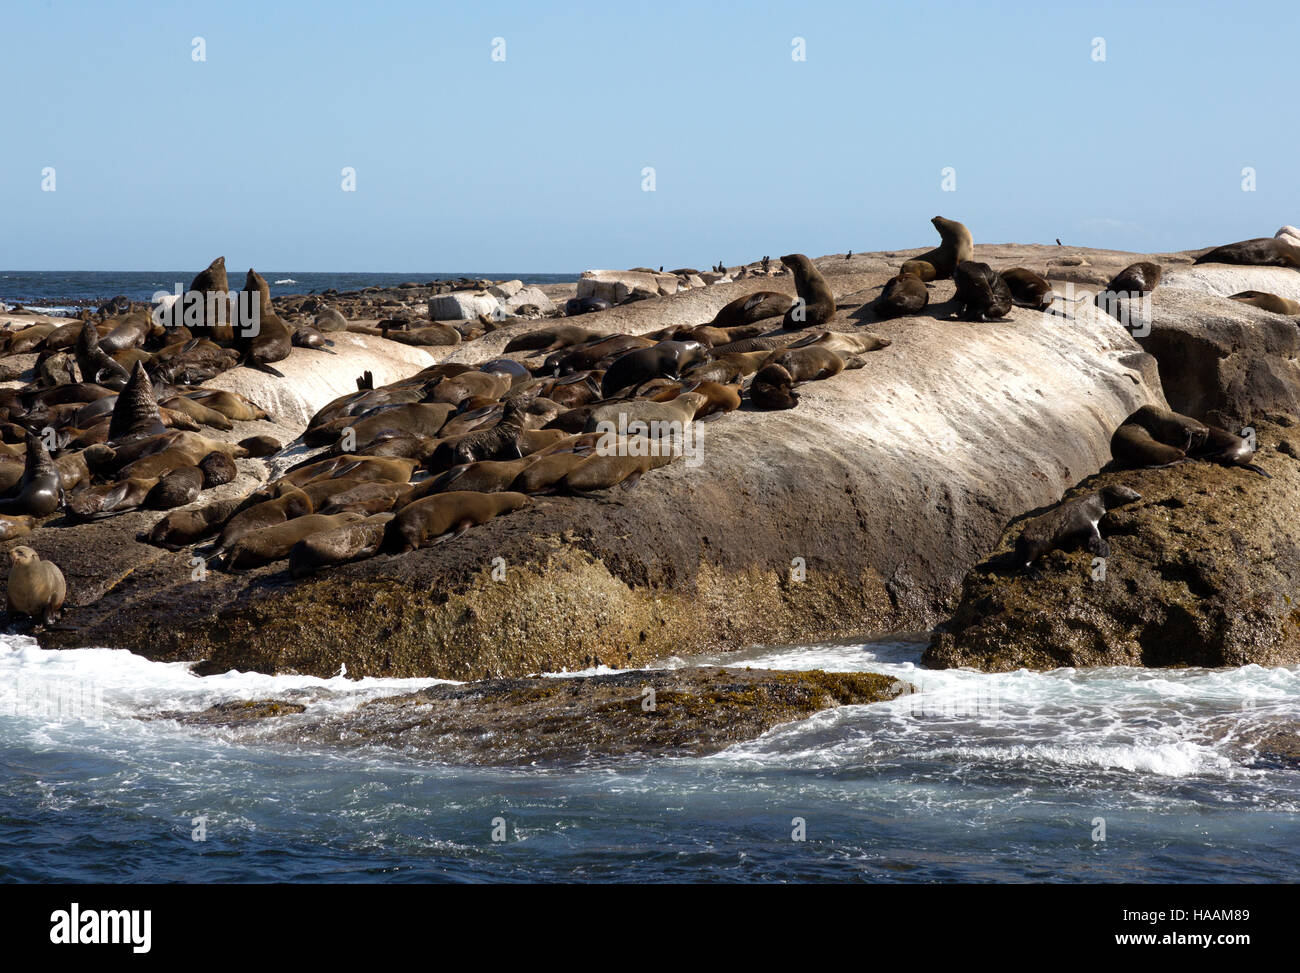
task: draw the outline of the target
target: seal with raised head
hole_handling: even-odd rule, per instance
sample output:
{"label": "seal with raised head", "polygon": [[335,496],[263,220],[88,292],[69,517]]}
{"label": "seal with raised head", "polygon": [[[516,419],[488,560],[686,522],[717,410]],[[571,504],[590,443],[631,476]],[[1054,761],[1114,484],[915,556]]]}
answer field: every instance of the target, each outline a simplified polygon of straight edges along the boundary
{"label": "seal with raised head", "polygon": [[9,551],[12,561],[7,584],[7,601],[9,614],[27,616],[36,620],[39,625],[46,626],[56,621],[66,597],[66,582],[60,569],[51,561],[43,561],[32,547],[18,546]]}
{"label": "seal with raised head", "polygon": [[955,301],[958,306],[956,318],[967,321],[981,321],[1002,319],[1009,313],[1013,305],[1012,294],[1005,280],[986,263],[967,260],[958,264],[953,274],[956,287]]}
{"label": "seal with raised head", "polygon": [[521,508],[531,501],[525,494],[510,491],[487,494],[464,491],[451,491],[423,498],[404,507],[387,526],[385,546],[398,553],[415,550],[463,533],[473,526],[484,523],[497,516]]}
{"label": "seal with raised head", "polygon": [[106,437],[110,443],[129,436],[154,435],[166,431],[156,399],[152,383],[142,363],[136,363],[129,380],[116,399]]}
{"label": "seal with raised head", "polygon": [[40,436],[28,432],[25,438],[26,451],[22,477],[8,495],[0,500],[0,514],[45,517],[57,510],[63,499],[62,479],[59,470],[50,457]]}
{"label": "seal with raised head", "polygon": [[1210,428],[1191,417],[1153,405],[1143,405],[1124,421],[1144,427],[1157,441],[1190,453],[1206,443]]}
{"label": "seal with raised head", "polygon": [[782,323],[784,328],[797,330],[807,327],[825,324],[833,318],[837,308],[832,291],[823,276],[805,254],[789,254],[781,258],[782,262],[793,274],[798,300],[785,312]]}
{"label": "seal with raised head", "polygon": [[292,330],[275,312],[270,297],[269,286],[262,276],[250,267],[246,277],[244,292],[256,292],[259,303],[259,317],[255,332],[247,322],[242,322],[236,338],[243,351],[243,363],[279,377],[284,376],[270,365],[288,358],[292,351]]}
{"label": "seal with raised head", "polygon": [[1045,554],[1058,548],[1065,549],[1080,545],[1097,557],[1109,557],[1110,546],[1100,534],[1099,523],[1108,511],[1141,499],[1141,495],[1126,486],[1107,486],[1100,490],[1061,504],[1052,510],[1027,522],[1015,544],[1015,562],[1027,572],[1035,576],[1040,573],[1034,563]]}
{"label": "seal with raised head", "polygon": [[934,268],[935,279],[947,279],[953,276],[958,265],[974,258],[973,242],[971,234],[967,227],[958,222],[938,216],[931,219],[932,224],[941,236],[940,246],[913,259],[928,264]]}
{"label": "seal with raised head", "polygon": [[1300,269],[1300,248],[1280,237],[1246,240],[1214,248],[1194,259],[1194,264],[1217,263],[1237,265],[1290,267]]}
{"label": "seal with raised head", "polygon": [[125,386],[130,376],[126,369],[100,347],[98,332],[93,322],[87,321],[82,324],[76,342],[74,352],[78,368],[83,382],[96,383],[107,388],[120,389]]}
{"label": "seal with raised head", "polygon": [[1300,302],[1284,298],[1278,295],[1266,292],[1248,290],[1231,295],[1229,299],[1275,313],[1291,316],[1300,315]]}
{"label": "seal with raised head", "polygon": [[[232,311],[229,302],[230,290],[224,256],[220,256],[213,261],[190,282],[189,291],[203,294],[203,303],[197,310],[197,316],[190,315],[192,323],[188,326],[205,328],[211,337],[222,342],[233,338]],[[173,327],[185,323],[179,318],[170,322]],[[176,307],[173,313],[182,310]]]}

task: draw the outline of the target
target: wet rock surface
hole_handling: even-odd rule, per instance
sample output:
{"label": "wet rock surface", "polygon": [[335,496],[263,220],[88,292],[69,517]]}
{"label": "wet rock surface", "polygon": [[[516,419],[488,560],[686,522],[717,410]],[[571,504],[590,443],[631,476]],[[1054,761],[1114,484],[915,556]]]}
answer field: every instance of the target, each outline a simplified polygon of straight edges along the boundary
{"label": "wet rock surface", "polygon": [[836,706],[871,704],[912,691],[910,685],[879,674],[778,671],[702,667],[565,678],[518,678],[431,687],[413,693],[374,699],[344,713],[317,714],[301,703],[265,700],[224,703],[196,713],[160,713],[157,718],[170,718],[189,725],[235,728],[255,723],[259,740],[313,745],[394,748],[442,763],[499,766],[569,763],[634,756],[676,757],[705,755],[758,736],[775,726]]}

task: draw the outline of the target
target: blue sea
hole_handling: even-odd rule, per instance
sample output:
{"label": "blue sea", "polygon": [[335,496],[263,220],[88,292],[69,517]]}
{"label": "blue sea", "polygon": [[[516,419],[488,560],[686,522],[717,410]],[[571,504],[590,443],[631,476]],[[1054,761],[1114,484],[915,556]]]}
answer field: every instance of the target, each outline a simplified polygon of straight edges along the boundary
{"label": "blue sea", "polygon": [[319,711],[342,711],[384,694],[410,691],[430,681],[320,679],[235,673],[199,679],[183,664],[163,664],[113,649],[42,651],[27,637],[0,635],[0,881],[191,882],[589,881],[1110,882],[1280,882],[1300,879],[1300,768],[1256,761],[1250,744],[1262,730],[1300,719],[1300,667],[1205,670],[1096,669],[997,674],[919,669],[920,639],[765,648],[669,663],[719,662],[757,666],[883,672],[912,681],[921,692],[880,704],[827,711],[711,756],[688,759],[639,759],[570,768],[467,769],[427,763],[416,752],[261,740],[257,730],[186,726],[153,714],[289,692]]}
{"label": "blue sea", "polygon": [[[149,301],[157,291],[174,292],[177,284],[184,290],[203,267],[185,271],[104,272],[100,271],[0,271],[0,304],[39,307],[50,313],[72,312],[76,301],[102,301],[121,294],[134,301]],[[529,284],[561,283],[576,280],[581,274],[548,274],[513,272],[408,272],[404,273],[302,272],[262,272],[271,288],[272,295],[318,293],[332,288],[341,292],[374,287],[394,287],[403,283],[458,279],[520,280]],[[242,287],[243,269],[230,268],[231,286]]]}

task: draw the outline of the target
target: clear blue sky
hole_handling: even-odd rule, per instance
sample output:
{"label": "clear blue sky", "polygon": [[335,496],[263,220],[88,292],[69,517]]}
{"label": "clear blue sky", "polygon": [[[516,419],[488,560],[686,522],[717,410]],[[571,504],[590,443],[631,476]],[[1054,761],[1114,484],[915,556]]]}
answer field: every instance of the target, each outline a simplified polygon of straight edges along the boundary
{"label": "clear blue sky", "polygon": [[[575,271],[590,267],[711,265],[797,251],[812,254],[933,245],[936,213],[968,223],[977,242],[1052,242],[1151,251],[1200,247],[1265,234],[1300,220],[1296,3],[979,3],[973,2],[605,3],[260,2],[142,3],[3,0],[0,78],[4,147],[0,154],[0,268],[102,270],[199,269],[219,253],[238,266],[327,271]],[[656,192],[642,192],[642,166],[656,167]],[[356,192],[341,191],[343,166],[356,168]],[[1241,191],[1241,169],[1257,171],[1257,191]],[[940,190],[945,166],[957,170],[957,191]],[[806,38],[807,61],[790,58],[794,37]],[[41,172],[56,170],[56,192],[41,192]],[[207,61],[191,60],[195,36],[204,37]],[[506,61],[491,60],[494,37],[505,38]],[[1090,57],[1096,36],[1106,39],[1106,62]]]}

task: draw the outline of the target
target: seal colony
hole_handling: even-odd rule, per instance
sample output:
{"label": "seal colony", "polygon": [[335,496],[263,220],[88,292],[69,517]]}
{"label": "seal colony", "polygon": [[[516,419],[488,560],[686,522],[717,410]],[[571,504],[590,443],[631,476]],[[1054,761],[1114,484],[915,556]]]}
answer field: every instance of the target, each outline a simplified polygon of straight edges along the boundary
{"label": "seal colony", "polygon": [[[268,414],[256,401],[202,384],[239,363],[268,373],[290,354],[321,354],[325,335],[348,329],[394,341],[426,329],[397,318],[378,328],[355,324],[329,307],[290,312],[272,302],[264,280],[250,270],[239,295],[270,327],[262,344],[207,318],[158,328],[152,308],[112,303],[68,326],[34,325],[3,336],[9,354],[37,354],[32,380],[0,393],[8,427],[3,458],[5,537],[40,539],[47,532],[140,509],[161,511],[140,541],[171,550],[190,550],[210,568],[235,573],[271,565],[293,581],[366,558],[406,558],[530,507],[564,501],[566,511],[610,500],[635,504],[639,481],[683,460],[703,423],[726,422],[731,413],[799,409],[801,387],[872,367],[873,354],[898,355],[895,339],[871,331],[868,323],[922,313],[953,322],[954,335],[1023,310],[1043,311],[1058,299],[1047,276],[1020,266],[998,271],[976,259],[969,228],[939,216],[940,248],[903,263],[855,325],[843,315],[842,300],[814,263],[798,253],[782,258],[797,294],[758,290],[687,322],[636,334],[601,324],[613,306],[573,308],[583,323],[549,322],[513,335],[497,356],[481,362],[439,361],[386,385],[358,374],[355,389],[318,408],[296,442],[216,435]],[[1234,433],[1206,425],[1201,437],[1169,433],[1179,419],[1135,413],[1112,431],[1116,464],[1143,467],[1202,460],[1268,475],[1252,461],[1253,445]],[[455,338],[428,346],[460,349],[496,332],[501,322],[479,318],[429,325]],[[236,461],[264,458],[276,475],[240,495],[204,496],[236,478]],[[230,301],[221,258],[193,280],[192,291]],[[1079,518],[1062,515],[1052,543],[1075,543]],[[930,290],[951,278],[952,302],[936,308]],[[1158,280],[1159,268],[1130,282],[1147,294]],[[1271,314],[1273,304],[1251,292],[1251,305]],[[1101,518],[1086,517],[1099,539]]]}

